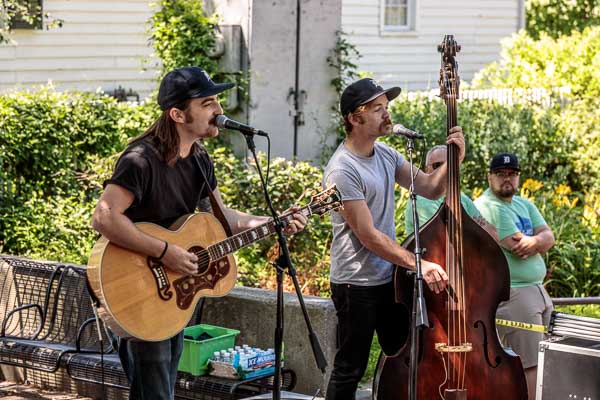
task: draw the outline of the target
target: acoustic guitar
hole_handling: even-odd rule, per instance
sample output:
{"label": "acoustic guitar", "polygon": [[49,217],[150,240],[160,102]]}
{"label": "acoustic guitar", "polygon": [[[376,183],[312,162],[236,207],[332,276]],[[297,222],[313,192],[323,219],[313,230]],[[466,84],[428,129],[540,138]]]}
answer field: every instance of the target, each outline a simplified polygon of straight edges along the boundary
{"label": "acoustic guitar", "polygon": [[[237,267],[233,255],[235,251],[275,234],[275,223],[271,221],[232,236],[228,238],[220,222],[210,213],[197,213],[182,217],[168,229],[151,223],[136,223],[137,228],[152,236],[184,248],[198,256],[198,273],[191,275],[185,275],[168,269],[157,259],[121,247],[111,242],[103,236],[95,243],[88,261],[87,278],[90,286],[99,301],[98,311],[101,318],[110,329],[121,337],[134,338],[145,341],[158,341],[170,338],[182,330],[191,319],[196,305],[201,297],[217,297],[226,295],[234,287],[237,277]],[[333,186],[312,197],[310,203],[299,210],[304,216],[321,215],[341,207],[341,196],[337,188]],[[294,219],[291,212],[279,217],[284,227]]]}

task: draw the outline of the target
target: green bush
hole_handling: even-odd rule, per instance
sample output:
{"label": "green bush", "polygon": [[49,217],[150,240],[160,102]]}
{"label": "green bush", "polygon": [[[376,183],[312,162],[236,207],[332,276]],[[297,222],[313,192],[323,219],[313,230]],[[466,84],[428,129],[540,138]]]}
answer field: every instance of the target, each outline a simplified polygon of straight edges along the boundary
{"label": "green bush", "polygon": [[[500,151],[513,151],[521,158],[524,175],[540,180],[554,182],[567,182],[574,187],[578,186],[580,176],[576,175],[571,160],[572,141],[558,130],[560,108],[545,108],[535,104],[521,104],[503,105],[489,100],[464,100],[458,104],[458,124],[463,128],[467,147],[466,158],[462,168],[462,183],[467,192],[477,188],[487,187],[487,167],[492,156]],[[427,142],[418,142],[417,162],[432,145],[444,143],[446,134],[446,108],[442,101],[436,98],[430,99],[423,95],[410,100],[404,95],[392,103],[391,108],[392,119],[427,135]],[[389,136],[383,140],[400,150],[405,146],[403,137]]]}
{"label": "green bush", "polygon": [[[534,103],[503,105],[496,102],[484,100],[469,100],[458,103],[458,123],[463,127],[467,144],[467,156],[461,169],[463,190],[476,198],[487,186],[487,170],[491,156],[500,151],[514,151],[521,158],[523,182],[527,191],[536,188],[535,201],[556,236],[556,244],[545,257],[550,272],[548,282],[550,292],[553,296],[564,297],[600,294],[600,271],[597,267],[600,263],[600,228],[594,210],[600,209],[600,199],[592,194],[598,182],[593,179],[595,171],[591,171],[585,157],[598,157],[596,147],[577,145],[581,139],[565,128],[579,123],[590,127],[599,119],[586,108],[586,104],[574,102],[569,108],[563,109],[558,105],[547,108]],[[445,105],[438,99],[419,96],[412,100],[403,95],[390,106],[393,119],[428,135],[428,143],[421,143],[415,160],[419,161],[423,154],[433,145],[443,143],[445,138]],[[397,195],[396,221],[398,238],[404,238],[403,213],[407,191],[400,191]],[[389,136],[383,140],[402,151],[405,144],[403,137]],[[597,141],[598,136],[592,128],[587,135]]]}
{"label": "green bush", "polygon": [[[156,106],[119,103],[100,95],[69,93],[61,94],[45,89],[39,92],[0,96],[0,235],[1,252],[84,263],[96,235],[89,227],[89,217],[101,191],[101,184],[112,172],[116,158],[128,139],[141,133],[157,115]],[[487,101],[463,101],[459,108],[459,122],[464,126],[469,149],[464,168],[464,191],[477,194],[486,187],[485,172],[488,159],[494,152],[506,149],[507,143],[523,158],[524,175],[544,182],[544,189],[535,193],[536,201],[557,236],[557,245],[546,256],[552,273],[549,287],[554,295],[598,295],[598,279],[598,222],[593,211],[600,208],[600,197],[556,191],[560,183],[579,182],[578,168],[583,172],[584,165],[575,164],[569,155],[570,141],[559,135],[563,114],[555,115],[558,109],[544,109],[535,105],[504,106]],[[329,245],[332,237],[328,217],[322,219],[312,218],[305,232],[290,238],[290,248],[301,284],[307,293],[328,295]],[[251,162],[237,158],[226,148],[211,144],[210,148],[225,203],[237,209],[263,215],[267,214],[257,174]],[[276,209],[283,210],[296,203],[304,205],[309,201],[306,190],[319,190],[322,170],[304,162],[294,163],[276,158],[271,164],[270,179],[271,194]],[[444,107],[439,101],[422,98],[410,102],[403,97],[392,106],[395,119],[424,132],[433,132],[433,137],[422,150],[444,139]],[[275,253],[274,240],[270,239],[240,251],[237,255],[240,266],[240,283],[273,287],[274,271],[266,262]],[[399,240],[404,237],[403,222],[406,190],[397,189],[396,227]],[[402,151],[401,138],[389,137],[387,141]],[[266,161],[263,156],[260,161],[264,171]]]}
{"label": "green bush", "polygon": [[574,95],[581,98],[585,97],[590,98],[600,96],[600,79],[598,75],[600,68],[600,25],[595,27],[587,28],[582,32],[574,32],[569,36],[563,36],[557,39],[552,38],[544,34],[537,40],[522,31],[502,41],[501,61],[489,64],[474,77],[472,84],[474,88],[496,87],[547,88],[570,86]]}
{"label": "green bush", "polygon": [[215,30],[217,26],[217,16],[206,16],[201,2],[193,0],[161,0],[156,3],[157,10],[151,18],[151,40],[157,56],[161,59],[161,71],[160,78],[173,69],[180,67],[194,65],[202,66],[211,76],[218,72],[217,60],[210,57],[210,52],[214,50],[215,40]]}
{"label": "green bush", "polygon": [[[323,218],[311,218],[305,230],[300,234],[292,236],[288,244],[293,262],[298,272],[298,279],[308,294],[326,294],[329,289],[328,277],[329,257],[329,247],[331,239],[331,226],[327,216]],[[268,215],[258,174],[255,169],[253,161],[246,165],[245,161],[235,157],[230,151],[224,148],[216,148],[211,153],[213,159],[221,193],[225,203],[234,208],[258,215]],[[271,161],[269,185],[271,199],[276,210],[281,211],[294,204],[305,205],[310,202],[310,195],[320,191],[322,170],[305,162],[292,162],[278,158]],[[271,238],[237,253],[240,270],[240,282],[248,286],[274,287],[274,269],[268,265],[268,261],[273,259],[275,239]],[[264,174],[266,171],[266,157],[258,157]]]}
{"label": "green bush", "polygon": [[[144,104],[138,105],[117,102],[113,98],[99,94],[83,93],[56,92],[49,88],[43,88],[36,92],[17,92],[0,96],[0,181],[0,244],[2,251],[23,254],[23,250],[28,247],[35,251],[35,243],[16,243],[29,235],[12,237],[11,228],[23,223],[22,229],[32,229],[37,222],[50,224],[53,219],[43,219],[52,215],[53,208],[47,208],[41,203],[45,200],[55,205],[58,214],[64,211],[65,216],[72,212],[75,219],[84,214],[73,211],[74,199],[89,201],[97,197],[97,189],[82,188],[82,174],[95,168],[95,163],[123,149],[127,138],[140,134],[155,116],[155,108]],[[33,215],[44,211],[46,216]]]}
{"label": "green bush", "polygon": [[[578,176],[574,179],[569,179],[569,185],[578,190],[585,188],[596,191],[600,190],[600,154],[597,150],[600,140],[600,116],[598,112],[600,104],[600,26],[586,28],[583,32],[574,32],[569,36],[564,36],[554,39],[542,33],[538,41],[522,32],[503,42],[502,59],[499,63],[493,63],[485,67],[473,80],[473,86],[477,88],[493,86],[498,87],[550,88],[560,86],[571,86],[573,96],[563,109],[556,109],[553,125],[548,127],[556,130],[551,137],[561,139],[558,143],[552,143],[551,147],[544,148],[544,154],[553,154],[560,153],[560,159],[570,158],[570,170],[566,174],[573,172]],[[562,165],[562,160],[559,164],[551,163],[548,168]]]}
{"label": "green bush", "polygon": [[[102,182],[110,176],[118,155],[124,148],[128,139],[142,133],[158,115],[156,106],[149,104],[137,105],[117,102],[112,98],[96,94],[74,93],[58,93],[46,88],[38,92],[27,93],[19,92],[0,97],[0,252],[86,264],[89,252],[97,235],[89,226],[91,214],[102,189]],[[236,157],[225,148],[211,143],[210,148],[224,201],[234,208],[260,215],[267,215],[258,176],[252,165]],[[293,260],[299,271],[299,279],[309,293],[325,293],[328,289],[328,250],[331,229],[327,218],[323,219],[312,218],[305,232],[290,239]],[[291,163],[279,158],[272,162],[270,176],[271,195],[275,207],[281,211],[296,203],[304,205],[309,202],[307,191],[320,189],[321,170],[305,162]],[[238,253],[241,274],[240,282],[250,285],[271,284],[274,275],[267,263],[269,252],[275,242],[271,239],[245,249]],[[266,160],[261,158],[262,168],[266,169]]]}
{"label": "green bush", "polygon": [[522,195],[532,199],[555,235],[555,244],[545,256],[548,272],[546,284],[553,297],[567,297],[600,296],[600,260],[600,220],[594,211],[600,207],[600,195],[573,193],[569,186],[563,185],[551,186],[529,179],[522,184]]}
{"label": "green bush", "polygon": [[596,0],[577,0],[573,1],[561,0],[528,0],[526,3],[526,27],[527,31],[533,38],[537,39],[543,33],[555,38],[564,35],[570,35],[574,30],[580,31],[589,26],[600,25],[600,8]]}
{"label": "green bush", "polygon": [[[156,54],[161,60],[159,67],[161,72],[158,78],[162,79],[165,74],[176,68],[187,66],[202,66],[215,81],[227,81],[236,82],[239,93],[243,99],[246,95],[247,83],[243,72],[223,72],[216,58],[211,55],[215,49],[216,37],[218,29],[218,15],[206,15],[202,2],[195,0],[160,0],[154,5],[158,8],[151,18],[149,27],[150,39]],[[234,96],[234,92],[227,92]]]}

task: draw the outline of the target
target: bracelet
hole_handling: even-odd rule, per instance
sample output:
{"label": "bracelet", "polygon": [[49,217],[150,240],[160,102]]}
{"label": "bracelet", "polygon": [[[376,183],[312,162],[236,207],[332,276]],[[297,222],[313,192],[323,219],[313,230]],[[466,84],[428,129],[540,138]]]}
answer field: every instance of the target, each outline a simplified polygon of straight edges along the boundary
{"label": "bracelet", "polygon": [[168,249],[168,243],[169,242],[165,241],[165,245],[163,250],[159,257],[158,256],[157,260],[161,260],[164,256],[166,253]]}

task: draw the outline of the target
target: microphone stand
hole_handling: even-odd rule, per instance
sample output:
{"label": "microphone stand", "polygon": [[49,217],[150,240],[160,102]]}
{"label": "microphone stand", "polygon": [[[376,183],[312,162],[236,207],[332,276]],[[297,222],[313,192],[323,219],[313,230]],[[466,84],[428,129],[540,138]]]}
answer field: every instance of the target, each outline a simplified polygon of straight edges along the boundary
{"label": "microphone stand", "polygon": [[419,222],[417,210],[416,197],[414,182],[414,167],[413,162],[414,140],[407,137],[407,152],[409,156],[410,168],[410,199],[412,207],[414,236],[415,272],[413,295],[412,313],[410,337],[411,342],[409,370],[409,387],[408,394],[410,400],[417,400],[417,371],[419,340],[420,336],[419,331],[429,326],[426,305],[423,290],[423,278],[421,264],[421,257],[424,250],[420,247],[419,228]]}
{"label": "microphone stand", "polygon": [[275,370],[273,384],[273,400],[281,400],[281,353],[283,340],[284,322],[283,281],[283,274],[286,269],[292,280],[299,302],[309,334],[309,338],[315,360],[319,369],[324,373],[327,366],[327,362],[317,337],[314,331],[302,296],[300,287],[296,276],[296,272],[291,260],[286,240],[283,233],[283,225],[279,217],[272,204],[256,153],[256,147],[253,138],[254,134],[243,132],[249,149],[253,155],[263,189],[265,200],[269,209],[273,219],[280,251],[280,255],[275,263],[277,288],[276,315],[276,323],[274,339],[275,361]]}

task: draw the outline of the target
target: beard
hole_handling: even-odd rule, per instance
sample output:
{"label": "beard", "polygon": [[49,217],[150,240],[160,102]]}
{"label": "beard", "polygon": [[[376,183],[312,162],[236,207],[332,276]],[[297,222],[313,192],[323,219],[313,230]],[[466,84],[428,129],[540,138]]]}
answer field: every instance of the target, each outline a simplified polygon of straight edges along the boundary
{"label": "beard", "polygon": [[512,198],[512,197],[517,191],[516,187],[515,187],[511,184],[502,184],[499,191],[495,192],[499,197],[507,199]]}

